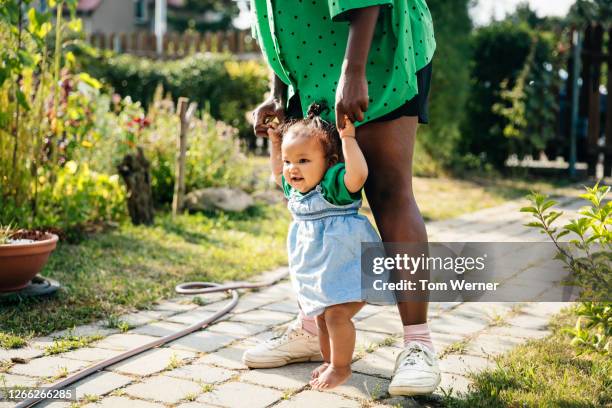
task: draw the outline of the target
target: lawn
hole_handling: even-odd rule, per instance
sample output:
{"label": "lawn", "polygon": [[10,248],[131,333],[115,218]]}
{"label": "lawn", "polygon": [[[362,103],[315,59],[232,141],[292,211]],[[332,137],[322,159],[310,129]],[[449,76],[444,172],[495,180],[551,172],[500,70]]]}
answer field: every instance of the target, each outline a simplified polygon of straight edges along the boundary
{"label": "lawn", "polygon": [[174,285],[184,281],[219,281],[245,278],[285,263],[285,235],[290,220],[282,205],[274,206],[259,206],[240,215],[229,215],[225,213],[184,215],[174,220],[167,214],[159,215],[153,227],[135,226],[126,223],[113,230],[93,235],[78,244],[60,244],[42,273],[59,281],[64,287],[57,296],[48,300],[6,304],[0,306],[0,333],[22,336],[44,335],[53,331],[116,315],[134,309],[145,308],[156,301],[174,295]]}
{"label": "lawn", "polygon": [[570,345],[571,337],[561,329],[573,326],[577,317],[571,308],[567,308],[551,320],[552,335],[542,339],[529,341],[523,345],[518,346],[497,359],[497,368],[470,375],[474,382],[468,395],[461,398],[446,397],[445,402],[449,408],[494,407],[612,407],[612,360],[609,356],[592,352],[579,354],[577,349]]}
{"label": "lawn", "polygon": [[[5,340],[0,343],[0,347],[10,345],[19,346],[25,339],[101,319],[111,320],[121,313],[149,307],[155,302],[173,296],[176,283],[195,280],[214,281],[244,279],[266,270],[286,264],[285,239],[290,217],[282,203],[273,206],[259,205],[242,214],[235,215],[220,213],[183,215],[173,220],[167,213],[159,213],[153,227],[133,226],[126,222],[111,230],[90,235],[78,244],[61,243],[42,273],[59,281],[64,289],[52,299],[38,301],[34,300],[5,304],[0,307],[0,335],[4,334]],[[552,190],[556,185],[544,182],[530,184],[520,180],[488,180],[472,181],[443,178],[415,178],[414,186],[421,210],[426,220],[438,220],[502,203],[506,200],[522,196],[535,186],[540,190]],[[267,174],[267,159],[259,157],[251,159],[255,174],[264,181]]]}

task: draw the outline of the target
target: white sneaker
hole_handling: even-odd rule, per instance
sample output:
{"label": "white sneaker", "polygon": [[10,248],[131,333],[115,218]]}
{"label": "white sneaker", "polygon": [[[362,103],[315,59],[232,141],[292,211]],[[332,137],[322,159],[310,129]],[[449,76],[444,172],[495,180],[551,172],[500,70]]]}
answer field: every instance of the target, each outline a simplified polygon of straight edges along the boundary
{"label": "white sneaker", "polygon": [[242,358],[243,363],[251,368],[269,368],[280,367],[291,363],[323,360],[320,350],[319,342],[317,336],[309,333],[302,328],[300,321],[295,321],[289,326],[284,334],[273,338],[254,347],[245,351]]}
{"label": "white sneaker", "polygon": [[431,394],[437,387],[441,380],[441,376],[436,357],[434,353],[427,347],[416,341],[412,341],[407,344],[405,348],[399,355],[396,361],[393,378],[388,389],[389,394],[393,396],[407,396]]}

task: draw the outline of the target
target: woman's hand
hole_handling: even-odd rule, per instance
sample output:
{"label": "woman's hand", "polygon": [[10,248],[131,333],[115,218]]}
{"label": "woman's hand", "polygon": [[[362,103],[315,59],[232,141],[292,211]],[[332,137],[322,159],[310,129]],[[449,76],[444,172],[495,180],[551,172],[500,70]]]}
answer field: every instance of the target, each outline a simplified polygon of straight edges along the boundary
{"label": "woman's hand", "polygon": [[277,99],[271,96],[262,103],[253,111],[254,125],[254,131],[257,136],[266,137],[269,136],[267,132],[271,122],[275,117],[280,122],[284,121],[285,115],[285,109],[282,103]]}
{"label": "woman's hand", "polygon": [[365,73],[365,69],[350,67],[345,68],[347,69],[343,69],[340,77],[336,94],[335,110],[336,114],[336,124],[339,130],[345,127],[344,119],[345,114],[351,122],[362,121],[364,118],[364,113],[368,108],[368,87]]}

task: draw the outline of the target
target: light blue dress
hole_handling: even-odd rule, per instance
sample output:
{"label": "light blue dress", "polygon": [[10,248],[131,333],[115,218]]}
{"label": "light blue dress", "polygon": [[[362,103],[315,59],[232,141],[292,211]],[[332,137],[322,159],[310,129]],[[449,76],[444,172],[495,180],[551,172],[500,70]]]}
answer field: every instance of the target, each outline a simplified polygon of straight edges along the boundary
{"label": "light blue dress", "polygon": [[[321,314],[326,307],[337,304],[366,300],[367,294],[362,290],[361,255],[361,242],[381,242],[379,235],[365,216],[357,213],[363,202],[360,198],[346,205],[334,205],[325,198],[321,182],[312,190],[303,194],[289,187],[283,178],[284,189],[288,200],[288,208],[293,217],[288,236],[287,243],[291,281],[297,294],[299,304],[304,314],[311,317]],[[344,172],[339,172],[342,178]]]}

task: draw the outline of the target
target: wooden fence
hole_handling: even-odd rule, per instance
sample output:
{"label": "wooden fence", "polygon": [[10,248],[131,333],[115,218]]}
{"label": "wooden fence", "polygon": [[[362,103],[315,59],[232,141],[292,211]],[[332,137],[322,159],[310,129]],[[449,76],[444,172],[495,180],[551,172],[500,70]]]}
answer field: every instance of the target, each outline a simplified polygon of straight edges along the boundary
{"label": "wooden fence", "polygon": [[[612,27],[606,32],[601,24],[589,25],[585,30],[582,43],[581,68],[582,87],[579,96],[579,115],[587,118],[586,150],[589,175],[595,175],[596,164],[600,153],[604,153],[604,176],[610,176],[612,172],[612,44]],[[600,93],[602,68],[602,64],[607,64],[607,82],[604,86],[608,90],[605,102],[606,110],[602,115],[601,97]],[[607,35],[607,52],[604,52],[604,39]]]}
{"label": "wooden fence", "polygon": [[159,58],[168,59],[179,58],[199,52],[221,52],[225,51],[236,54],[257,53],[261,52],[256,42],[250,35],[250,30],[232,30],[226,31],[208,32],[204,34],[196,33],[167,33],[163,39],[162,54],[157,54],[156,38],[155,34],[143,31],[131,33],[96,33],[88,35],[88,40],[91,45],[101,49],[110,49],[117,52],[126,53],[153,58]]}

